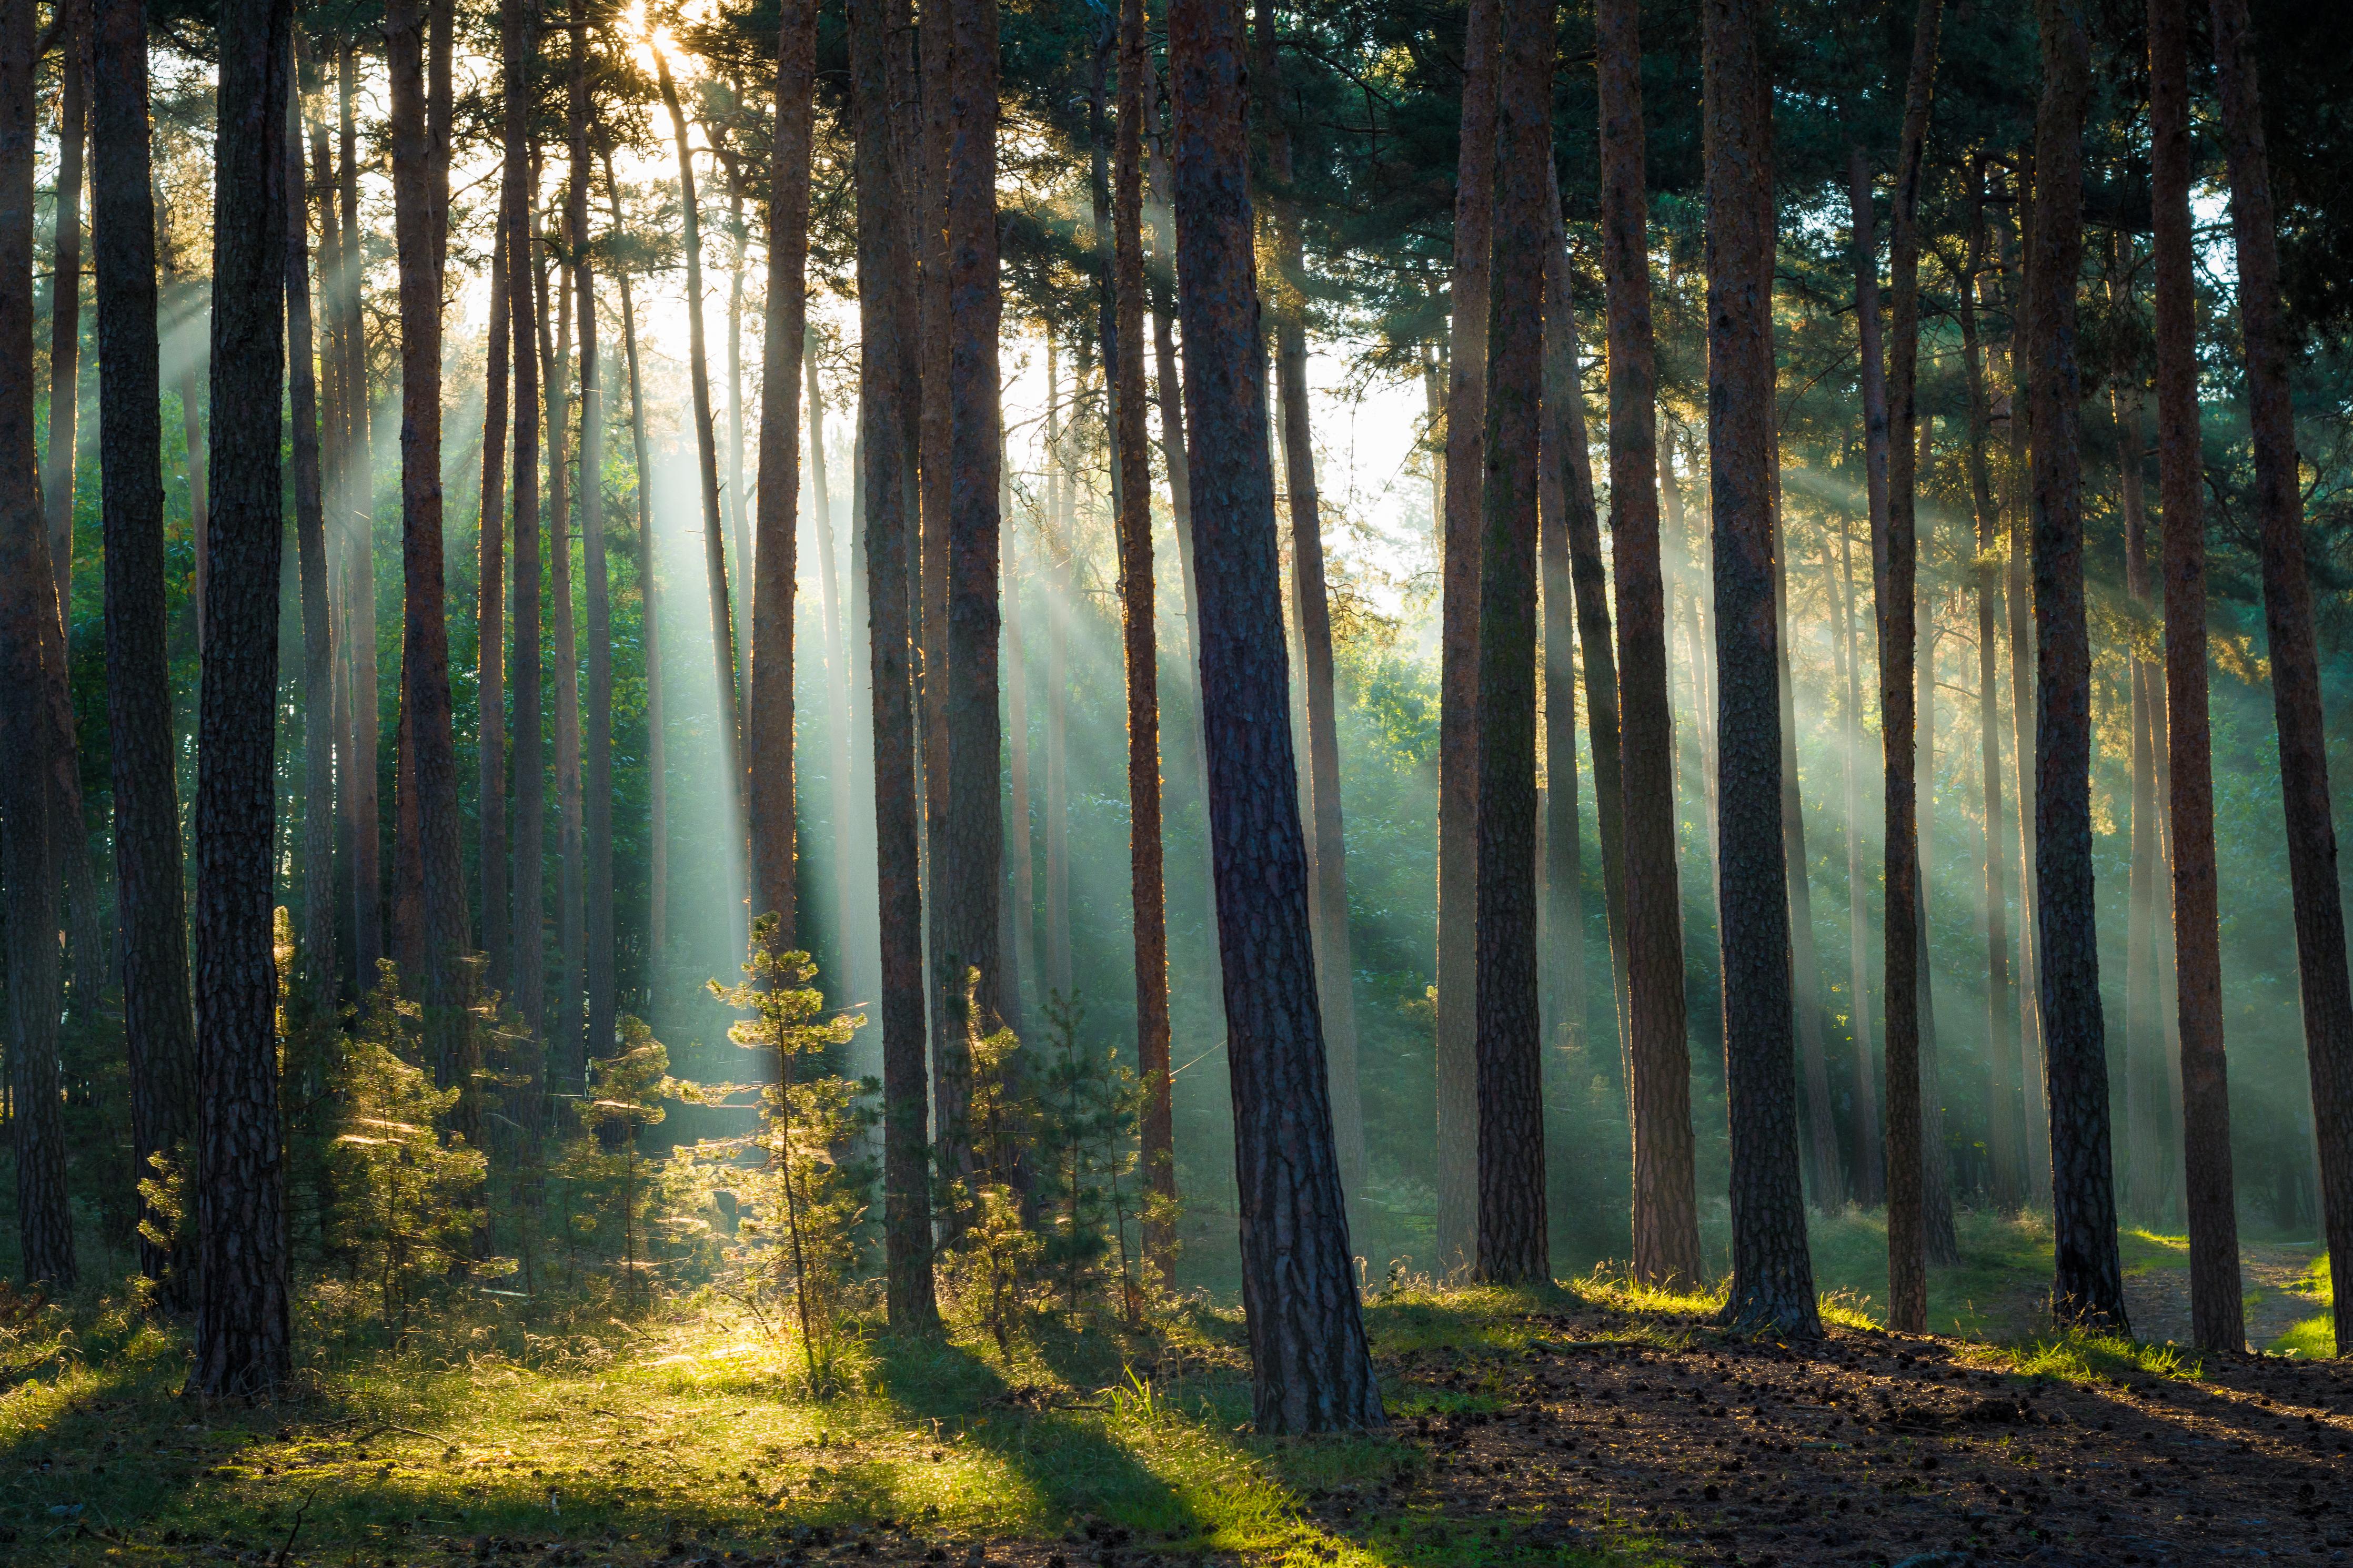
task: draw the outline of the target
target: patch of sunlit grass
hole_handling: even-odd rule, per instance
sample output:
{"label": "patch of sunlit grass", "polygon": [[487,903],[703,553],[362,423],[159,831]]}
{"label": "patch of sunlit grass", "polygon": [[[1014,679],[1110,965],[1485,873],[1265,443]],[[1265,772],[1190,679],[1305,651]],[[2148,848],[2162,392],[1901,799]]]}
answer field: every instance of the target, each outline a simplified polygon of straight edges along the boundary
{"label": "patch of sunlit grass", "polygon": [[2202,1362],[2172,1343],[2148,1343],[2074,1325],[2065,1329],[2032,1336],[1995,1349],[1995,1353],[2020,1375],[2046,1377],[2076,1384],[2108,1384],[2145,1377],[2192,1383],[2202,1377]]}
{"label": "patch of sunlit grass", "polygon": [[1625,1265],[1604,1261],[1589,1274],[1568,1284],[1569,1290],[1588,1306],[1640,1316],[1711,1319],[1723,1310],[1728,1298],[1728,1279],[1703,1289],[1663,1287],[1635,1279]]}
{"label": "patch of sunlit grass", "polygon": [[2307,1359],[2330,1359],[2337,1355],[2333,1315],[2322,1314],[2295,1323],[2285,1332],[2275,1338],[2267,1348],[2271,1352]]}

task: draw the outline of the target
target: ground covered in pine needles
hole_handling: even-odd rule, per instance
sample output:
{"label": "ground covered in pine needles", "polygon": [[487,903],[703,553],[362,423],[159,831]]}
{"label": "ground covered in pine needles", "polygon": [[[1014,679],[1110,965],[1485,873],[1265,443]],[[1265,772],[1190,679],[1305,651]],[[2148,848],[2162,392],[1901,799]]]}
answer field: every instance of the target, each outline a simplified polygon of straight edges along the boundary
{"label": "ground covered in pine needles", "polygon": [[[178,1395],[185,1347],[121,1300],[0,1304],[0,1561],[30,1563],[448,1564],[944,1564],[948,1568],[1203,1568],[1280,1563],[1494,1568],[1521,1564],[2185,1564],[2258,1555],[2338,1563],[2353,1552],[2353,1375],[2313,1360],[2311,1283],[2278,1259],[2304,1354],[2191,1358],[2164,1347],[2078,1337],[1893,1337],[1877,1329],[1859,1295],[1831,1291],[1830,1339],[1813,1345],[1742,1340],[1714,1326],[1711,1300],[1643,1293],[1599,1275],[1552,1292],[1444,1291],[1405,1281],[1367,1308],[1391,1427],[1367,1437],[1282,1442],[1253,1436],[1239,1318],[1203,1300],[1171,1303],[1146,1326],[1042,1316],[1002,1347],[977,1327],[941,1341],[852,1342],[832,1398],[809,1400],[797,1349],[724,1298],[681,1300],[645,1315],[523,1313],[487,1298],[411,1331],[396,1350],[324,1316],[306,1323],[301,1393],[267,1409],[206,1407]],[[2135,1247],[2135,1298],[2157,1311],[2176,1275],[2161,1237]],[[1949,1321],[1996,1310],[1967,1268],[1940,1275],[1936,1305]]]}

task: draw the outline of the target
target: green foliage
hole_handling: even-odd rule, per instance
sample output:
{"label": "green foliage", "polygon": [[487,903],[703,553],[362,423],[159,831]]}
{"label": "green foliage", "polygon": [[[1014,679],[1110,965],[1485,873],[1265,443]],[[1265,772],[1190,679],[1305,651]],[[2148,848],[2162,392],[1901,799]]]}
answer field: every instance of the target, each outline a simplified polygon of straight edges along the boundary
{"label": "green foliage", "polygon": [[1057,994],[1045,1005],[1049,1039],[1044,1067],[1035,1075],[1034,1101],[1037,1197],[1043,1230],[1040,1261],[1060,1291],[1067,1310],[1077,1311],[1083,1294],[1095,1288],[1115,1289],[1121,1309],[1134,1315],[1139,1300],[1131,1263],[1130,1224],[1139,1215],[1140,1185],[1131,1179],[1138,1162],[1134,1141],[1141,1099],[1134,1077],[1112,1052],[1093,1053],[1078,1040],[1082,1007]]}
{"label": "green foliage", "polygon": [[702,1095],[701,1086],[670,1078],[669,1051],[642,1020],[624,1014],[618,1020],[622,1048],[614,1057],[589,1060],[588,1095],[579,1107],[579,1133],[565,1142],[552,1166],[570,1282],[583,1279],[582,1251],[599,1267],[617,1259],[621,1305],[635,1310],[651,1301],[646,1277],[679,1254],[681,1247],[661,1244],[656,1233],[695,1228],[685,1214],[698,1205],[703,1183],[693,1160],[649,1157],[639,1134],[667,1119],[666,1103]]}

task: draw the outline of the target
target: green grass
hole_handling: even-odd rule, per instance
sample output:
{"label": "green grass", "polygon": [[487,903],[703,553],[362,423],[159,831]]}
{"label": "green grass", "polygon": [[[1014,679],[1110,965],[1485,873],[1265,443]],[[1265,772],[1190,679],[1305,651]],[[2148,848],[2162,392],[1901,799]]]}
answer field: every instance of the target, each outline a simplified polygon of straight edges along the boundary
{"label": "green grass", "polygon": [[2337,1354],[2333,1312],[2334,1291],[2328,1256],[2324,1249],[2287,1288],[2290,1294],[2311,1300],[2327,1310],[2315,1316],[2299,1320],[2284,1333],[2276,1337],[2267,1348],[2274,1352],[2312,1359],[2329,1359]]}
{"label": "green grass", "polygon": [[[2052,1247],[2046,1217],[1962,1211],[1956,1216],[1961,1264],[1929,1270],[1927,1322],[1932,1332],[1964,1338],[2004,1339],[2028,1331],[2043,1314],[2042,1302],[2030,1287],[2050,1279]],[[1837,1213],[1812,1213],[1808,1218],[1816,1284],[1852,1326],[1883,1325],[1887,1286],[1887,1255],[1884,1213],[1850,1208]]]}
{"label": "green grass", "polygon": [[[274,1553],[301,1518],[293,1560],[421,1562],[450,1541],[495,1536],[596,1542],[622,1559],[655,1553],[674,1540],[755,1542],[795,1529],[902,1521],[930,1540],[1055,1539],[1090,1521],[1129,1531],[1138,1550],[1244,1555],[1255,1563],[1488,1568],[1540,1562],[1636,1568],[1660,1560],[1637,1538],[1599,1556],[1538,1545],[1518,1518],[1478,1523],[1379,1498],[1377,1489],[1413,1479],[1422,1450],[1382,1434],[1289,1442],[1252,1436],[1238,1315],[1194,1305],[1145,1330],[1039,1319],[1006,1357],[983,1335],[860,1340],[845,1357],[847,1391],[822,1401],[801,1395],[795,1348],[720,1300],[696,1300],[637,1322],[565,1322],[465,1301],[397,1349],[362,1332],[306,1334],[322,1350],[302,1371],[301,1396],[269,1409],[206,1408],[179,1395],[185,1345],[114,1294],[37,1310],[0,1332],[0,1460],[19,1482],[0,1494],[0,1556],[14,1562],[180,1561],[211,1546]],[[1538,1331],[1508,1327],[1528,1302],[1499,1292],[1453,1309],[1433,1299],[1376,1302],[1367,1321],[1384,1352],[1451,1350],[1500,1365]],[[1395,1415],[1492,1403],[1477,1394],[1392,1383]]]}

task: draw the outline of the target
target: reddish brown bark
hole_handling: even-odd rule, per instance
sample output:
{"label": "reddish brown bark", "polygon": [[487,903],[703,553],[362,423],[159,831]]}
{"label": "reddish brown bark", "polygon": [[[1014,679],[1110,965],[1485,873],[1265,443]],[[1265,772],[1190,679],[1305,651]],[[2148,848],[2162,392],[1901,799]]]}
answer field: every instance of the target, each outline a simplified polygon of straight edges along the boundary
{"label": "reddish brown bark", "polygon": [[500,221],[494,241],[486,353],[486,383],[478,531],[478,786],[480,896],[488,973],[500,987],[507,985],[511,962],[508,803],[506,797],[505,520],[512,311],[509,300],[508,226]]}
{"label": "reddish brown bark", "polygon": [[542,691],[542,571],[540,496],[541,367],[532,220],[537,183],[531,148],[531,60],[536,49],[536,30],[529,0],[501,0],[505,100],[503,191],[513,372],[512,443],[512,976],[508,995],[517,1013],[534,1028],[543,1026],[545,1012],[543,878],[544,798]]}

